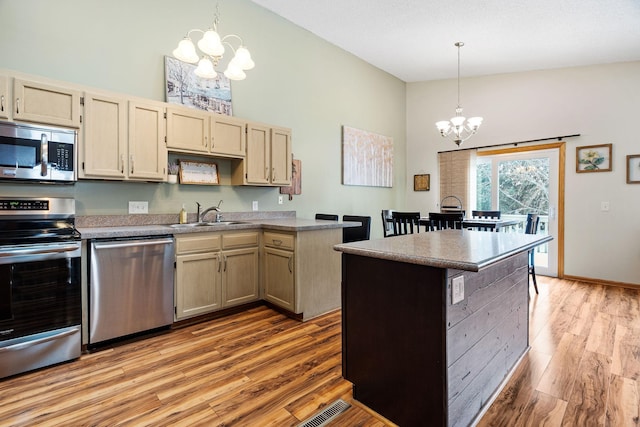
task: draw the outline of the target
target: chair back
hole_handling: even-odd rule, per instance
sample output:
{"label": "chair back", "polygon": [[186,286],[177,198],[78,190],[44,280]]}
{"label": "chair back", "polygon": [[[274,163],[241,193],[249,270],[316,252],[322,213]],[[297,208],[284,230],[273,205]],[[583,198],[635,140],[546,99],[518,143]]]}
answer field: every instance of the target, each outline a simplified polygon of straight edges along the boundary
{"label": "chair back", "polygon": [[414,229],[417,234],[419,230],[420,212],[401,212],[393,211],[392,214],[392,219],[394,230],[394,235],[414,234]]}
{"label": "chair back", "polygon": [[536,214],[527,214],[527,219],[525,229],[525,234],[536,234],[538,229],[539,220],[539,216]]}
{"label": "chair back", "polygon": [[337,221],[339,220],[339,216],[335,214],[328,214],[316,213],[315,218],[315,219],[320,220],[324,220]]}
{"label": "chair back", "polygon": [[383,237],[388,237],[394,235],[394,228],[392,218],[392,214],[393,210],[382,210],[381,213],[383,228]]}
{"label": "chair back", "polygon": [[461,212],[456,212],[442,213],[429,212],[429,228],[432,230],[455,229],[462,229],[462,223],[464,214]]}
{"label": "chair back", "polygon": [[472,212],[472,218],[489,219],[500,219],[501,217],[501,211],[474,210]]}
{"label": "chair back", "polygon": [[366,216],[343,215],[342,220],[345,221],[360,222],[361,225],[357,227],[343,227],[343,243],[346,243],[358,241],[369,240],[370,234],[371,216]]}

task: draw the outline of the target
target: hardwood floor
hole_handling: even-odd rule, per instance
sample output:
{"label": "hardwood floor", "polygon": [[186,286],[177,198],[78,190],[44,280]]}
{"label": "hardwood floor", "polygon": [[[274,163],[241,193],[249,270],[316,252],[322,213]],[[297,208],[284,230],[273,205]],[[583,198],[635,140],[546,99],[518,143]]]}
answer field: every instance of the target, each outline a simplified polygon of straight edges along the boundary
{"label": "hardwood floor", "polygon": [[550,278],[538,278],[540,295],[531,292],[530,311],[530,350],[500,394],[480,422],[480,426],[640,426],[640,291]]}
{"label": "hardwood floor", "polygon": [[[341,320],[339,311],[305,323],[290,319],[264,306],[246,312],[188,327],[157,336],[84,355],[79,360],[0,381],[0,425],[5,426],[142,426],[232,426],[295,426],[338,398],[354,405],[333,422],[331,426],[383,426],[391,424],[352,401],[351,384],[341,378]],[[483,426],[588,426],[639,426],[640,420],[640,291],[538,277],[540,296],[532,292],[530,336],[531,349],[501,393],[479,423]]]}

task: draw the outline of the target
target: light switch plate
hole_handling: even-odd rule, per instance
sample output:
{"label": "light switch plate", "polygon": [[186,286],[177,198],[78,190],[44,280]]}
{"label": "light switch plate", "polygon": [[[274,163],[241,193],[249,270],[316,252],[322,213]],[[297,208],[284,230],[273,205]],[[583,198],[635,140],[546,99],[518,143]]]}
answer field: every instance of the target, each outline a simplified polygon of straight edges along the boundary
{"label": "light switch plate", "polygon": [[459,276],[452,279],[452,304],[456,304],[464,299],[464,276]]}
{"label": "light switch plate", "polygon": [[278,197],[278,204],[281,205],[283,204],[283,197],[284,196],[280,195]]}
{"label": "light switch plate", "polygon": [[254,211],[258,211],[258,201],[253,201],[252,204],[252,210]]}
{"label": "light switch plate", "polygon": [[129,201],[128,204],[128,210],[129,214],[144,214],[148,213],[148,202],[146,201]]}

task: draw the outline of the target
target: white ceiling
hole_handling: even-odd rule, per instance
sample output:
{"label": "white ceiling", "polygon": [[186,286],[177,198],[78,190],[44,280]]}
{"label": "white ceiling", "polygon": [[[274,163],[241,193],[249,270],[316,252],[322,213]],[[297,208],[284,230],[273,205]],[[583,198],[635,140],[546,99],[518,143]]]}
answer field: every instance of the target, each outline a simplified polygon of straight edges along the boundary
{"label": "white ceiling", "polygon": [[254,2],[383,70],[407,82],[454,78],[457,72],[457,49],[453,44],[459,40],[466,44],[461,50],[461,77],[640,60],[640,0],[251,0]]}

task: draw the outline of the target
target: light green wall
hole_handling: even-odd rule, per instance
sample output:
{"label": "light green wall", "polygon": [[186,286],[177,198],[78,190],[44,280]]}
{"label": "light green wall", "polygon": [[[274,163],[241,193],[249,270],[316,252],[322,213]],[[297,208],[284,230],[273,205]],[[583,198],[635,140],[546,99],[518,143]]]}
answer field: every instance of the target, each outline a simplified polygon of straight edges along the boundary
{"label": "light green wall", "polygon": [[[382,236],[379,215],[381,209],[401,206],[405,196],[405,83],[379,70],[247,0],[220,0],[220,34],[236,33],[243,38],[257,65],[244,81],[232,83],[233,110],[235,116],[292,128],[294,157],[302,161],[302,194],[278,206],[278,188],[250,188],[224,185],[229,162],[220,161],[222,185],[217,187],[117,182],[79,182],[72,187],[0,184],[1,194],[40,195],[73,195],[78,203],[78,214],[125,214],[128,200],[148,200],[151,213],[177,213],[183,202],[192,212],[196,201],[208,206],[223,198],[226,211],[251,211],[251,201],[258,200],[260,210],[296,210],[300,217],[312,217],[316,211],[373,216],[372,236]],[[213,20],[216,2],[201,0],[116,0],[108,1],[86,0],[0,0],[0,67],[101,89],[164,101],[164,59],[190,28],[206,29]],[[394,141],[394,184],[393,189],[343,186],[341,182],[341,125],[348,125],[392,137]]]}

